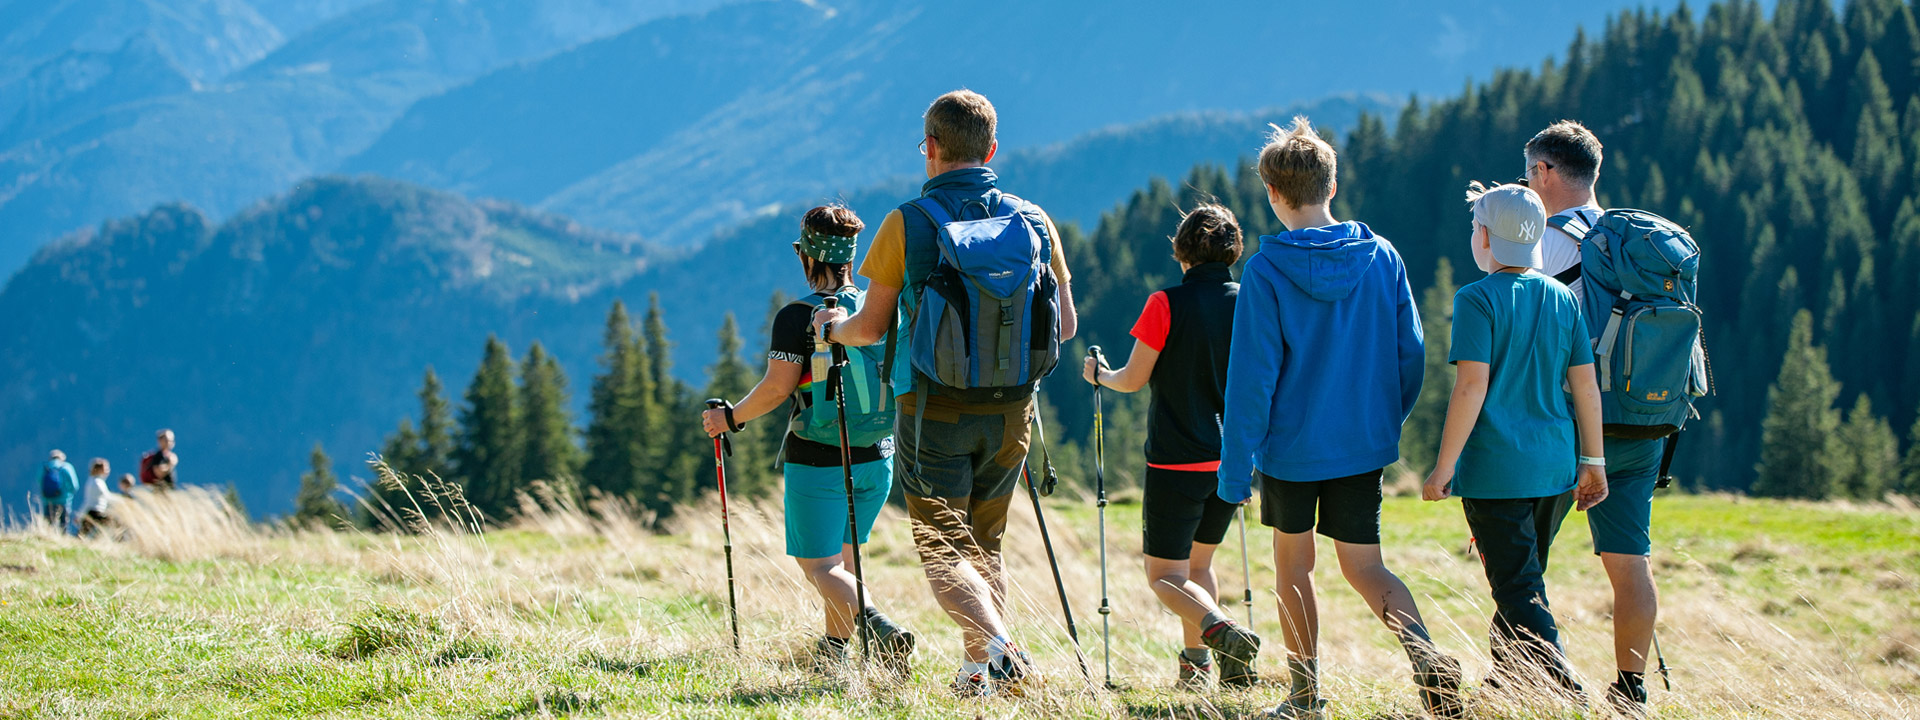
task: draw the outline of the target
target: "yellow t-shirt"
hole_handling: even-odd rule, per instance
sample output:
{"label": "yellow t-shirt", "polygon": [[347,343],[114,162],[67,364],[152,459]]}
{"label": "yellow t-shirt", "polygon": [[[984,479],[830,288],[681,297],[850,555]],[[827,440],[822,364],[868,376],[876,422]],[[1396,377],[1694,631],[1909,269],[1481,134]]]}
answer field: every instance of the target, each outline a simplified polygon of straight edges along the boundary
{"label": "yellow t-shirt", "polygon": [[[860,275],[881,284],[897,288],[906,288],[906,262],[904,248],[904,222],[900,209],[895,209],[886,216],[877,230],[859,271]],[[1064,286],[1071,282],[1059,233],[1051,218],[1041,211],[1052,250],[1051,266],[1058,283]]]}

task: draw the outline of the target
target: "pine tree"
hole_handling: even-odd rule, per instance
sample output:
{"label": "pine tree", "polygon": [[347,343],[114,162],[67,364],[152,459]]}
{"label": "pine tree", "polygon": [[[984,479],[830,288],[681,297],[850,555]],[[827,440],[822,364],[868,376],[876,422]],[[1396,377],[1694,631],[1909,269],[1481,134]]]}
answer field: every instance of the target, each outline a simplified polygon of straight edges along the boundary
{"label": "pine tree", "polygon": [[670,375],[672,346],[658,294],[654,293],[649,296],[649,307],[643,329],[648,375],[652,383],[654,401],[648,409],[650,431],[645,441],[653,472],[647,490],[640,493],[641,503],[663,518],[671,514],[675,506],[693,501],[697,495],[698,477],[703,462],[710,468],[711,458],[693,449],[708,447],[708,440],[695,419],[700,408],[687,385]]}
{"label": "pine tree", "polygon": [[295,501],[295,510],[290,522],[296,526],[311,526],[330,525],[347,516],[345,506],[333,495],[338,489],[338,482],[333,469],[331,460],[320,444],[316,443],[310,455],[310,470],[302,475]]}
{"label": "pine tree", "polygon": [[1761,459],[1753,489],[1757,495],[1822,499],[1834,493],[1835,476],[1833,443],[1841,419],[1833,404],[1841,389],[1828,368],[1825,349],[1812,343],[1812,314],[1804,309],[1793,316],[1787,351],[1777,380],[1768,390],[1768,408],[1762,424]]}
{"label": "pine tree", "polygon": [[521,383],[519,403],[522,424],[520,434],[525,440],[521,476],[525,482],[540,481],[571,486],[577,479],[580,452],[574,440],[575,431],[567,407],[567,381],[557,360],[547,353],[539,342],[533,342],[521,365]]}
{"label": "pine tree", "polygon": [[452,406],[445,396],[445,391],[434,369],[430,366],[426,369],[418,396],[421,407],[419,427],[419,447],[415,472],[423,477],[452,478],[452,458],[455,446],[455,426]]}
{"label": "pine tree", "polygon": [[[732,441],[734,455],[728,460],[729,492],[742,497],[764,496],[774,484],[768,466],[768,459],[763,453],[761,438],[764,429],[778,425],[777,419],[769,417],[760,420],[734,434]],[[743,397],[753,386],[756,381],[751,368],[739,357],[743,345],[733,313],[727,313],[720,331],[717,360],[709,369],[709,383],[705,395],[733,401]]]}
{"label": "pine tree", "polygon": [[1901,464],[1901,479],[1899,491],[1910,497],[1920,498],[1920,419],[1916,419],[1909,432],[1907,449]]}
{"label": "pine tree", "polygon": [[1401,457],[1409,468],[1421,475],[1431,471],[1431,465],[1437,454],[1455,372],[1447,358],[1450,351],[1453,295],[1457,289],[1454,283],[1451,262],[1443,256],[1438,261],[1434,274],[1434,283],[1424,293],[1419,308],[1425,343],[1425,375],[1419,399],[1403,428],[1401,439]]}
{"label": "pine tree", "polygon": [[1838,430],[1834,444],[1836,473],[1834,487],[1835,493],[1862,500],[1877,500],[1884,496],[1887,489],[1899,482],[1900,460],[1898,439],[1888,422],[1874,414],[1869,396],[1862,393]]}
{"label": "pine tree", "polygon": [[[385,441],[379,457],[397,476],[406,477],[419,473],[420,457],[420,438],[414,427],[411,419],[403,417],[395,431]],[[386,489],[376,486],[373,491],[377,495]]]}
{"label": "pine tree", "polygon": [[639,382],[645,374],[643,370],[644,354],[637,343],[623,303],[616,299],[609,313],[603,338],[602,373],[594,377],[589,404],[590,418],[586,436],[588,458],[582,470],[582,477],[587,486],[613,496],[632,496],[640,487],[645,469],[638,454],[642,432],[635,425],[641,414],[641,405],[649,398],[640,389]]}
{"label": "pine tree", "polygon": [[465,395],[465,404],[460,417],[461,437],[455,451],[453,464],[468,502],[489,521],[497,521],[506,517],[521,483],[523,441],[515,408],[514,365],[506,345],[489,335],[482,361]]}

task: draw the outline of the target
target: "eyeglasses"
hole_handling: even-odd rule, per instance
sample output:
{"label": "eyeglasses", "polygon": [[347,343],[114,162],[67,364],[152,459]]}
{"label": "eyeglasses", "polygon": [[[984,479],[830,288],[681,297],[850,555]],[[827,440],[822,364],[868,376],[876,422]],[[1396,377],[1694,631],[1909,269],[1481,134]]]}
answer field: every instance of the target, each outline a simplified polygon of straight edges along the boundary
{"label": "eyeglasses", "polygon": [[919,154],[923,155],[923,156],[927,154],[927,140],[929,139],[938,140],[937,136],[926,134],[918,145]]}
{"label": "eyeglasses", "polygon": [[1544,166],[1546,170],[1551,170],[1556,167],[1551,163],[1542,160],[1528,166],[1521,177],[1517,178],[1515,183],[1526,187],[1535,172],[1535,166]]}

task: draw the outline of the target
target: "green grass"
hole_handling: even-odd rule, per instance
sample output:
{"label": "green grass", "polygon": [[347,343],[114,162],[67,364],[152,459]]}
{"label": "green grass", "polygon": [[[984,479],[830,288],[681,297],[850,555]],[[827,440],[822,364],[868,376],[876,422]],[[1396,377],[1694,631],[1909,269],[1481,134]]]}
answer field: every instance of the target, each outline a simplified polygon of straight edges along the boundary
{"label": "green grass", "polygon": [[[1009,532],[1013,622],[1050,677],[1047,692],[1024,700],[955,701],[943,693],[958,652],[954,629],[933,606],[897,513],[884,516],[867,556],[876,599],[922,632],[923,648],[908,686],[890,689],[803,671],[794,657],[818,630],[818,606],[781,549],[778,515],[736,509],[735,538],[743,602],[744,654],[732,654],[726,632],[726,590],[712,508],[691,509],[660,537],[613,522],[591,533],[543,533],[536,522],[484,536],[261,532],[238,541],[196,544],[188,533],[171,539],[173,562],[139,554],[137,545],[63,539],[23,530],[0,535],[0,718],[333,717],[337,718],[704,717],[1238,717],[1278,701],[1271,687],[1207,697],[1169,690],[1177,626],[1147,595],[1138,565],[1139,507],[1123,501],[1108,511],[1116,674],[1135,689],[1096,696],[1082,692],[1028,512],[1018,511]],[[1662,641],[1676,669],[1676,693],[1655,692],[1662,718],[1767,717],[1795,707],[1798,717],[1916,717],[1920,688],[1920,512],[1675,494],[1656,501],[1656,567],[1663,589]],[[1413,588],[1443,648],[1464,657],[1471,679],[1484,670],[1485,589],[1470,558],[1458,505],[1394,498],[1382,509],[1389,562]],[[1329,549],[1323,549],[1319,577],[1323,660],[1336,718],[1409,717],[1416,711],[1393,641],[1340,579]],[[1588,551],[1584,518],[1567,522],[1547,581],[1575,663],[1593,686],[1603,685],[1611,667],[1606,580]],[[1095,675],[1100,673],[1095,514],[1090,505],[1062,498],[1048,507]],[[1222,593],[1234,599],[1242,588],[1235,535],[1218,560]],[[1279,629],[1269,590],[1251,618],[1275,649]],[[1482,717],[1564,717],[1549,711],[1489,704]],[[1271,578],[1271,562],[1255,549],[1255,577]],[[1265,530],[1248,529],[1253,545],[1264,545]]]}

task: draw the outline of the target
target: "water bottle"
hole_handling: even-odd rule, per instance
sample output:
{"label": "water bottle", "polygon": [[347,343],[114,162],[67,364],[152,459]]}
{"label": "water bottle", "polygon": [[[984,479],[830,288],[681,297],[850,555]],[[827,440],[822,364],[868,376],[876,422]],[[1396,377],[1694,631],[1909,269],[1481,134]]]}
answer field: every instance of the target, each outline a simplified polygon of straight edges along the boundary
{"label": "water bottle", "polygon": [[[833,363],[831,347],[824,337],[815,337],[813,341],[813,351],[811,355],[811,380],[816,383],[826,383],[829,376],[829,370]],[[837,298],[831,296],[824,298],[823,305],[825,309],[830,310],[837,308]]]}

